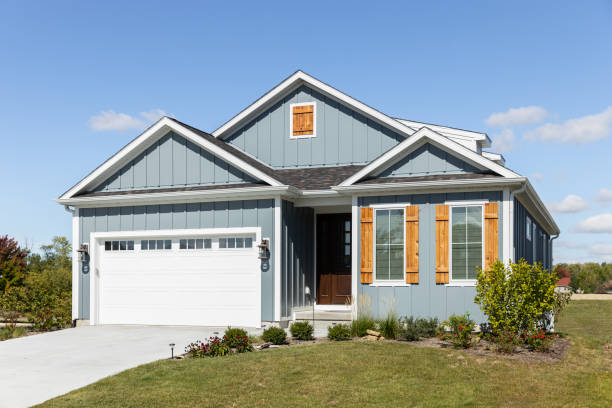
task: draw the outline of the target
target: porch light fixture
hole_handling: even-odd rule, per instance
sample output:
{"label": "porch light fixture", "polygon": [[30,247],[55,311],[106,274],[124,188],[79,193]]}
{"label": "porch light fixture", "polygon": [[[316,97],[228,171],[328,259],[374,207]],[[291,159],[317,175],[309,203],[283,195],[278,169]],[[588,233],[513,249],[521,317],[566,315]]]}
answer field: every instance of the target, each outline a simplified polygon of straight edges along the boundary
{"label": "porch light fixture", "polygon": [[86,262],[88,254],[88,244],[81,244],[81,245],[77,251],[79,254],[79,258],[81,262]]}
{"label": "porch light fixture", "polygon": [[261,243],[257,245],[259,249],[259,254],[258,258],[261,259],[268,259],[269,257],[269,239],[262,239]]}

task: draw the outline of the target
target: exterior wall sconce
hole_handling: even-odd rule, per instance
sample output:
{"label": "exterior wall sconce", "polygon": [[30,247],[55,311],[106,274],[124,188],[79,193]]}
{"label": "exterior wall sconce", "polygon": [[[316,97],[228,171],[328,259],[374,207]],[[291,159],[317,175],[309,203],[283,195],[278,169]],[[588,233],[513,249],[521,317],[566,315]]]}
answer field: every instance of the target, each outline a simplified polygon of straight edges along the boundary
{"label": "exterior wall sconce", "polygon": [[269,239],[262,239],[261,243],[259,245],[258,243],[259,254],[258,258],[261,259],[268,259],[270,254],[269,247]]}
{"label": "exterior wall sconce", "polygon": [[79,254],[79,258],[81,262],[85,262],[87,261],[88,253],[88,244],[81,244],[81,245],[77,251]]}

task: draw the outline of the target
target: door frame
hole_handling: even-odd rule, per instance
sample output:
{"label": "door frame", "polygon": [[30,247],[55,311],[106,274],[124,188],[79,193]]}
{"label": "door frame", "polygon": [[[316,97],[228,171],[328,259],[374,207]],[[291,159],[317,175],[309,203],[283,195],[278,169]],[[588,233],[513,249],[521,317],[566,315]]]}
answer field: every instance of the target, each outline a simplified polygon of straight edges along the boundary
{"label": "door frame", "polygon": [[[95,325],[100,324],[100,271],[100,259],[103,252],[103,240],[115,238],[141,238],[145,237],[168,238],[183,236],[211,236],[228,235],[255,234],[255,245],[262,241],[261,227],[237,227],[235,228],[217,228],[195,229],[155,230],[122,231],[104,232],[93,232],[90,234],[89,253],[90,295],[90,318],[89,325]],[[262,294],[261,279],[257,279],[257,291],[260,302],[257,312],[259,316],[258,320],[261,325],[261,306]]]}
{"label": "door frame", "polygon": [[[356,236],[354,225],[354,218],[351,211],[340,211],[320,212],[315,209],[314,216],[315,221],[313,224],[314,238],[313,265],[314,263],[313,274],[313,279],[314,293],[313,298],[315,307],[320,310],[345,310],[350,309],[352,304],[354,301],[355,289],[353,283],[355,276],[354,260],[356,255],[355,252],[354,240]],[[319,273],[317,261],[318,261],[318,243],[317,234],[318,216],[321,215],[341,215],[346,216],[351,224],[351,243],[350,268],[351,293],[349,296],[349,304],[321,304],[318,302],[319,296],[318,277]]]}

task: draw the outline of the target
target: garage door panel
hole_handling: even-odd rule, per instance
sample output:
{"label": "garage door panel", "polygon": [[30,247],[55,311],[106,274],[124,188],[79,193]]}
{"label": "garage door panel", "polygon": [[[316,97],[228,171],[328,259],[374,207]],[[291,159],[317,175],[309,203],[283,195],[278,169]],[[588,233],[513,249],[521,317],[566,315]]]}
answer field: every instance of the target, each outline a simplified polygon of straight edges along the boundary
{"label": "garage door panel", "polygon": [[102,251],[99,267],[100,277],[99,322],[104,324],[206,325],[221,326],[229,325],[259,326],[261,322],[260,313],[260,263],[255,248],[179,250],[175,239],[172,250],[154,251],[140,250],[138,243],[133,251]]}

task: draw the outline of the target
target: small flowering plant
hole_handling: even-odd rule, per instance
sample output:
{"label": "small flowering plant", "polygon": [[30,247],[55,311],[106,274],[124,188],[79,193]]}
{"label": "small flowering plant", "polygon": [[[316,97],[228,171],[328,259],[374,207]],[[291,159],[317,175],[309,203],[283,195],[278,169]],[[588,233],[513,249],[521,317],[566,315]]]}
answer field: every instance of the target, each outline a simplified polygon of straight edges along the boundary
{"label": "small flowering plant", "polygon": [[442,328],[449,328],[451,332],[442,331],[439,335],[439,340],[444,341],[449,341],[454,346],[458,348],[468,348],[472,346],[473,341],[473,337],[472,333],[475,326],[475,322],[469,318],[469,313],[462,316],[451,315],[448,320],[442,323]]}
{"label": "small flowering plant", "polygon": [[191,356],[195,358],[208,357],[224,356],[230,354],[231,350],[229,346],[223,341],[225,340],[215,336],[208,338],[208,341],[204,342],[197,340],[196,342],[192,343],[187,346],[185,351]]}
{"label": "small flowering plant", "polygon": [[540,329],[536,331],[526,331],[521,334],[521,338],[528,347],[535,351],[547,352],[551,350],[550,349],[552,342],[559,337],[559,334],[549,333],[541,329]]}
{"label": "small flowering plant", "polygon": [[236,336],[234,339],[234,349],[235,349],[237,353],[241,353],[250,352],[254,350],[254,349],[248,336]]}

